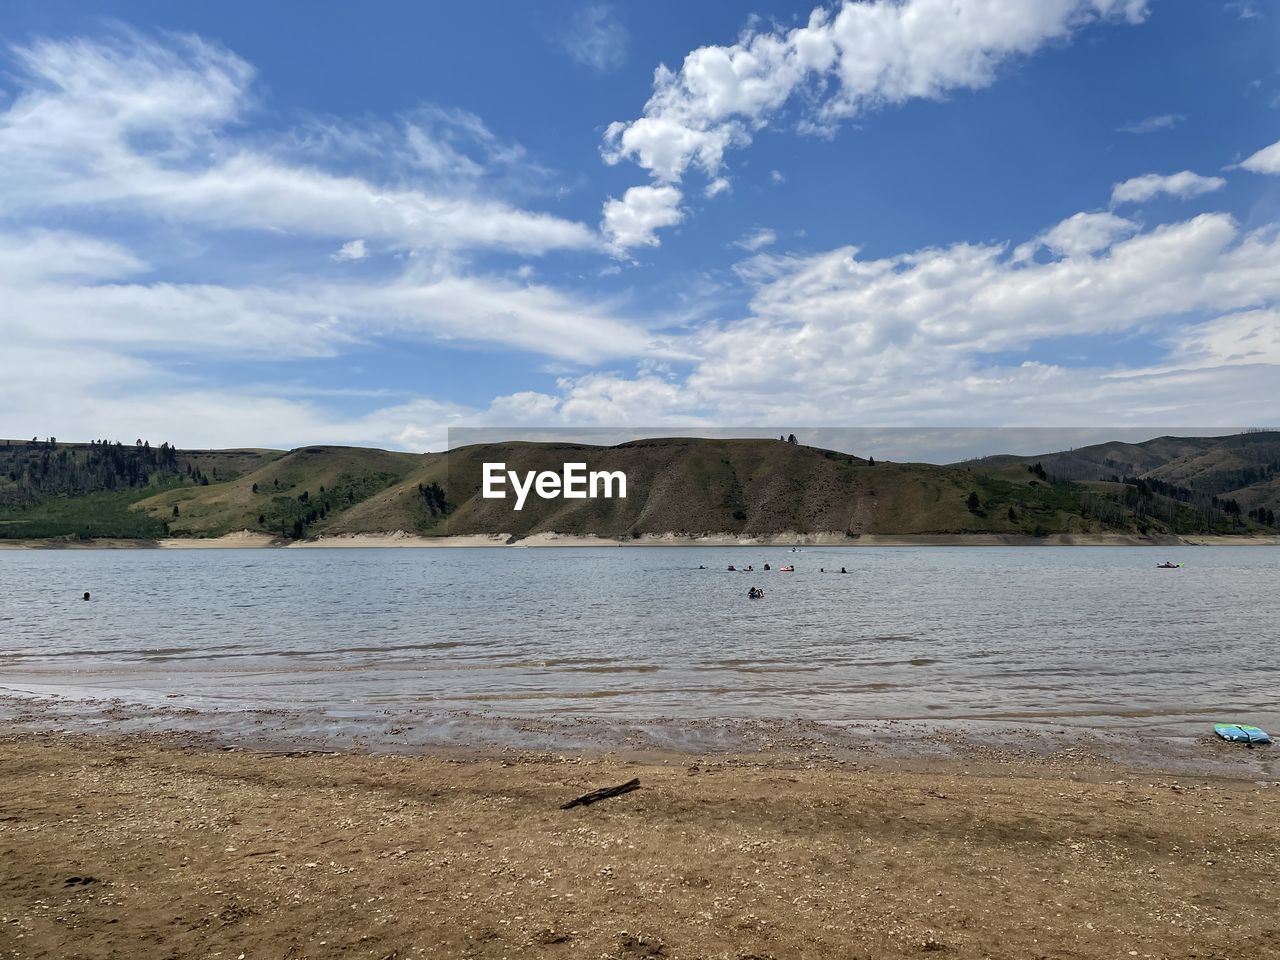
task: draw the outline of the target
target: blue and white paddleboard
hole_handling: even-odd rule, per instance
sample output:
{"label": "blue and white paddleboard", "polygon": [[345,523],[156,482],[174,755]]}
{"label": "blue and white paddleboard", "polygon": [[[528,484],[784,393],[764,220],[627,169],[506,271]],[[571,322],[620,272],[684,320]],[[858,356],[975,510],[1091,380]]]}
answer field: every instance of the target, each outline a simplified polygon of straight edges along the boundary
{"label": "blue and white paddleboard", "polygon": [[1226,741],[1254,744],[1269,744],[1273,742],[1267,733],[1256,726],[1228,723],[1217,723],[1214,727],[1215,734]]}

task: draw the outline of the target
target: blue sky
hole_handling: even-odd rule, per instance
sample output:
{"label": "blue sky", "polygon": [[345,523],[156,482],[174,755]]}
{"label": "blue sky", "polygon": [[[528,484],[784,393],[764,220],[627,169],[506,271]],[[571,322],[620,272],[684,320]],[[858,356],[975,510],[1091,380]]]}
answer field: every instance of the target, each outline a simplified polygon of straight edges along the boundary
{"label": "blue sky", "polygon": [[819,426],[1246,426],[1277,422],[1280,327],[1280,3],[1169,0],[875,0],[846,4],[379,4],[101,4],[11,0],[0,12],[0,311],[0,436],[164,438],[184,446],[352,443],[439,450],[450,427],[814,425]]}

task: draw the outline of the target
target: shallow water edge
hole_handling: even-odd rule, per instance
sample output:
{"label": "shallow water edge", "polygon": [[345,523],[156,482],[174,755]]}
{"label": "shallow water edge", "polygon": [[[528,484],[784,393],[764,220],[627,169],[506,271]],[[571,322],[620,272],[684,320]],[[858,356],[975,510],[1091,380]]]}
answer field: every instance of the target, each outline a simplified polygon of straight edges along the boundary
{"label": "shallow water edge", "polygon": [[194,737],[210,747],[284,753],[334,753],[417,756],[459,751],[482,757],[536,753],[666,758],[680,763],[692,757],[737,757],[755,761],[881,765],[976,763],[986,766],[1104,765],[1190,776],[1209,776],[1280,785],[1280,753],[1273,747],[1248,748],[1212,737],[1157,736],[1078,727],[984,721],[949,722],[892,720],[833,723],[782,717],[615,720],[597,717],[533,718],[472,711],[387,710],[374,715],[357,711],[279,709],[211,711],[180,707],[146,706],[115,699],[88,699],[0,694],[0,728],[7,734],[149,735]]}

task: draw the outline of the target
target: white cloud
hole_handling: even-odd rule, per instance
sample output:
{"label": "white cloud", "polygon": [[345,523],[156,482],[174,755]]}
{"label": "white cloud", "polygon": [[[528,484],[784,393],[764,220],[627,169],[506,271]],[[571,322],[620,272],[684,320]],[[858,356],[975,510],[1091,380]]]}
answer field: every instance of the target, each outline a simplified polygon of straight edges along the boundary
{"label": "white cloud", "polygon": [[1160,194],[1167,194],[1184,200],[1219,190],[1227,183],[1221,177],[1207,177],[1185,170],[1171,175],[1145,174],[1114,185],[1112,195],[1112,203],[1144,202]]}
{"label": "white cloud", "polygon": [[[332,355],[346,346],[386,337],[493,344],[581,363],[639,355],[658,348],[643,328],[614,318],[607,307],[581,301],[545,285],[511,282],[498,277],[460,275],[446,267],[411,266],[396,278],[364,282],[339,283],[313,276],[265,286],[130,281],[145,265],[125,252],[76,235],[58,234],[62,261],[44,258],[42,272],[26,271],[25,237],[0,236],[0,340],[7,344],[54,345],[88,344],[122,349],[171,351],[199,355],[218,353],[247,357],[297,358]],[[36,234],[35,248],[50,241]]]}
{"label": "white cloud", "polygon": [[786,178],[784,174],[777,170],[772,170],[769,175],[772,183],[777,184],[781,184],[786,182]]}
{"label": "white cloud", "polygon": [[605,202],[601,227],[613,250],[620,255],[637,246],[658,245],[657,229],[678,224],[684,215],[680,207],[682,196],[678,189],[669,185],[634,186],[625,192],[621,200],[612,198]]}
{"label": "white cloud", "polygon": [[1240,19],[1245,20],[1257,18],[1263,16],[1255,0],[1229,0],[1226,4],[1227,9],[1235,11]]}
{"label": "white cloud", "polygon": [[342,262],[352,262],[366,259],[369,255],[364,239],[355,239],[345,243],[332,255],[332,259]]}
{"label": "white cloud", "polygon": [[[177,376],[168,364],[156,364],[89,347],[70,350],[21,347],[6,349],[6,362],[13,365],[12,374],[0,379],[0,434],[11,436],[51,435],[69,439],[146,437],[154,443],[165,441],[188,447],[221,448],[245,446],[247,425],[252,425],[254,445],[285,448],[318,443],[369,444],[411,450],[444,449],[448,426],[461,419],[478,416],[476,411],[427,398],[413,398],[356,416],[341,414],[307,396],[305,389],[293,396],[287,388],[217,388],[196,378]],[[59,390],[48,390],[48,371],[56,368],[64,379]]]}
{"label": "white cloud", "polygon": [[1280,367],[1280,308],[1270,308],[1225,315],[1192,327],[1178,335],[1176,352],[1180,359],[1193,359],[1206,366],[1254,364],[1267,364]]}
{"label": "white cloud", "polygon": [[1241,162],[1240,167],[1255,173],[1265,174],[1280,175],[1280,141],[1259,150]]}
{"label": "white cloud", "polygon": [[621,67],[626,61],[628,36],[627,31],[610,4],[590,3],[579,8],[558,38],[558,43],[576,61],[600,73],[611,72]]}
{"label": "white cloud", "polygon": [[[277,152],[236,139],[234,126],[252,105],[252,69],[233,53],[195,38],[177,38],[170,47],[134,34],[108,41],[42,41],[13,50],[21,88],[0,114],[0,208],[10,216],[85,209],[170,219],[214,229],[255,229],[340,238],[360,236],[406,247],[507,249],[527,253],[599,247],[599,239],[585,225],[514,207],[498,200],[458,192],[454,178],[438,193],[429,185],[388,185],[289,161],[285,145]],[[408,125],[404,154],[418,152],[423,175],[449,161],[429,153],[421,128]]]}
{"label": "white cloud", "polygon": [[729,179],[725,177],[718,177],[708,183],[704,190],[704,195],[708,198],[713,198],[727,191],[731,190],[732,185]]}
{"label": "white cloud", "polygon": [[1068,218],[1047,231],[1029,245],[1020,246],[1014,254],[1019,260],[1033,256],[1036,248],[1042,246],[1056,254],[1069,257],[1093,254],[1110,246],[1117,240],[1138,230],[1138,224],[1108,212],[1098,213],[1081,212]]}
{"label": "white cloud", "polygon": [[144,273],[149,269],[149,265],[118,244],[68,231],[35,229],[11,233],[0,233],[0,290],[6,284],[35,282],[56,279],[97,280],[122,278]]}
{"label": "white cloud", "polygon": [[753,253],[775,243],[777,239],[776,231],[762,227],[755,230],[734,242],[735,246]]}
{"label": "white cloud", "polygon": [[[610,165],[630,158],[662,184],[678,184],[692,165],[712,179],[719,177],[727,149],[749,145],[755,132],[771,123],[800,91],[806,91],[811,105],[802,123],[812,129],[827,129],[844,119],[891,104],[919,98],[939,99],[952,90],[980,88],[993,82],[998,65],[1011,57],[1027,54],[1096,20],[1118,18],[1137,23],[1145,16],[1145,0],[923,0],[847,0],[833,13],[822,7],[813,10],[806,25],[788,30],[748,30],[731,46],[703,46],[689,53],[677,73],[661,64],[655,72],[653,93],[638,120],[611,123],[604,137],[603,156]],[[642,243],[653,243],[653,235],[644,233]]]}
{"label": "white cloud", "polygon": [[[476,192],[492,169],[528,168],[521,149],[498,141],[477,116],[424,107],[397,134],[371,123],[351,128],[328,122],[250,137],[238,127],[252,105],[250,66],[224,49],[191,37],[159,41],[124,33],[108,41],[42,41],[15,50],[17,93],[0,104],[0,339],[9,358],[22,349],[33,355],[111,353],[123,367],[161,350],[196,367],[208,357],[291,359],[325,356],[388,338],[498,346],[579,364],[662,351],[642,325],[616,316],[614,307],[531,282],[533,275],[478,271],[463,253],[490,250],[539,253],[558,248],[605,249],[599,235],[581,224],[523,210]],[[357,261],[385,248],[398,254],[399,272],[342,281],[316,261],[317,246],[337,262]],[[222,228],[260,232],[254,260],[203,256]],[[31,221],[66,223],[142,237],[153,248],[152,263],[123,244],[76,231],[28,228]],[[389,187],[347,171],[373,156],[391,155],[397,182]],[[343,172],[329,172],[315,163],[331,159]],[[178,235],[176,246],[155,238]]]}
{"label": "white cloud", "polygon": [[[1038,264],[1004,256],[1005,245],[956,244],[878,260],[860,260],[852,247],[800,259],[778,258],[763,267],[753,307],[754,316],[784,340],[801,324],[807,335],[795,341],[836,364],[839,356],[877,365],[900,348],[909,348],[925,364],[936,349],[986,352],[1022,349],[1041,338],[1119,332],[1150,324],[1168,324],[1175,318],[1196,310],[1229,310],[1261,304],[1280,295],[1280,237],[1274,227],[1243,233],[1231,216],[1215,213],[1160,227],[1094,249]],[[753,352],[767,352],[771,345],[754,338],[730,338],[725,343],[744,344]]]}
{"label": "white cloud", "polygon": [[1184,115],[1178,114],[1163,114],[1150,116],[1138,121],[1127,123],[1118,128],[1118,131],[1134,134],[1147,134],[1172,129],[1186,119]]}
{"label": "white cloud", "polygon": [[[1280,227],[1274,224],[1246,232],[1227,214],[1212,213],[1147,229],[1109,213],[1082,213],[1061,222],[1025,244],[958,244],[869,260],[847,247],[805,257],[758,254],[739,268],[756,290],[748,315],[734,321],[703,324],[676,346],[693,357],[686,374],[674,379],[643,371],[565,378],[555,394],[537,394],[536,405],[544,422],[616,423],[775,423],[784,396],[788,423],[1032,423],[1045,425],[1255,422],[1280,415],[1280,398],[1270,386],[1278,374],[1276,310],[1280,309]],[[1068,351],[1059,344],[1081,338],[1122,340],[1140,334],[1144,342],[1168,347],[1168,360],[1135,368],[1104,354],[1091,363],[1058,364],[1033,358],[1035,345],[1052,340],[1056,356]]]}
{"label": "white cloud", "polygon": [[[137,327],[112,340],[121,324],[150,324],[153,344],[222,317],[220,348],[243,355],[245,342],[269,342],[285,356],[307,342],[392,328],[408,331],[448,311],[478,319],[476,337],[509,336],[503,328],[529,326],[528,341],[579,336],[597,319],[566,320],[555,294],[497,300],[489,283],[476,290],[466,281],[405,277],[395,294],[333,284],[308,292],[314,317],[284,299],[251,289],[207,317],[193,312],[203,291],[172,288],[154,294],[192,298],[90,315],[80,326],[64,327],[65,318],[7,294],[0,322],[14,376],[0,382],[0,433],[110,436],[125,422],[132,432],[189,443],[239,444],[244,419],[260,424],[257,443],[362,442],[417,449],[440,449],[447,425],[776,424],[783,396],[788,423],[1120,425],[1163,423],[1245,424],[1280,417],[1280,400],[1273,388],[1280,365],[1280,226],[1245,231],[1229,215],[1213,213],[1149,228],[1087,212],[1064,220],[1027,243],[1045,256],[1021,259],[1008,244],[958,244],[869,260],[847,247],[805,257],[756,255],[744,273],[755,286],[751,310],[739,320],[703,323],[664,348],[648,340],[617,346],[636,332],[605,326],[582,356],[651,357],[662,348],[680,358],[672,371],[643,361],[632,373],[609,369],[562,377],[554,391],[525,391],[497,397],[488,407],[462,408],[419,396],[357,417],[335,415],[311,397],[261,389],[219,390],[117,353],[139,341]],[[1033,358],[1036,343],[1078,337],[1130,337],[1169,349],[1162,361],[1135,366],[1107,357],[1070,367]],[[149,290],[132,282],[104,283],[111,271],[95,268],[68,314],[78,317],[119,290]],[[143,267],[116,252],[74,253],[69,261],[118,262],[121,274]],[[56,364],[68,386],[51,398],[38,386]],[[51,317],[59,339],[13,319],[28,315]],[[244,321],[244,310],[277,312]],[[194,323],[172,324],[172,316],[195,317]]]}

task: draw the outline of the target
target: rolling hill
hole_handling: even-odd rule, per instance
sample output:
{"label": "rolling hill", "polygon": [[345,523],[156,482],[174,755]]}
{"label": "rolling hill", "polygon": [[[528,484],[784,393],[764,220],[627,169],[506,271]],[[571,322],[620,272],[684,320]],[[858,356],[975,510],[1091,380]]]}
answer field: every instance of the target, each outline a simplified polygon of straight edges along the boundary
{"label": "rolling hill", "polygon": [[[952,465],[880,462],[779,440],[655,438],[609,446],[517,442],[468,446],[447,453],[411,454],[364,448],[316,446],[292,450],[181,451],[166,445],[0,441],[0,538],[214,537],[245,529],[287,540],[398,531],[421,535],[500,534],[515,538],[548,532],[627,539],[651,534],[773,536],[782,534],[915,535],[982,533],[1031,536],[1117,533],[1143,535],[1274,533],[1280,493],[1280,433],[1253,433],[1214,438],[1163,437],[1140,444],[1113,443],[1031,457],[1001,456]],[[519,472],[559,469],[565,461],[582,461],[592,470],[624,471],[629,481],[627,499],[543,500],[532,496],[522,511],[513,512],[511,502],[480,498],[482,464],[498,461]]]}

